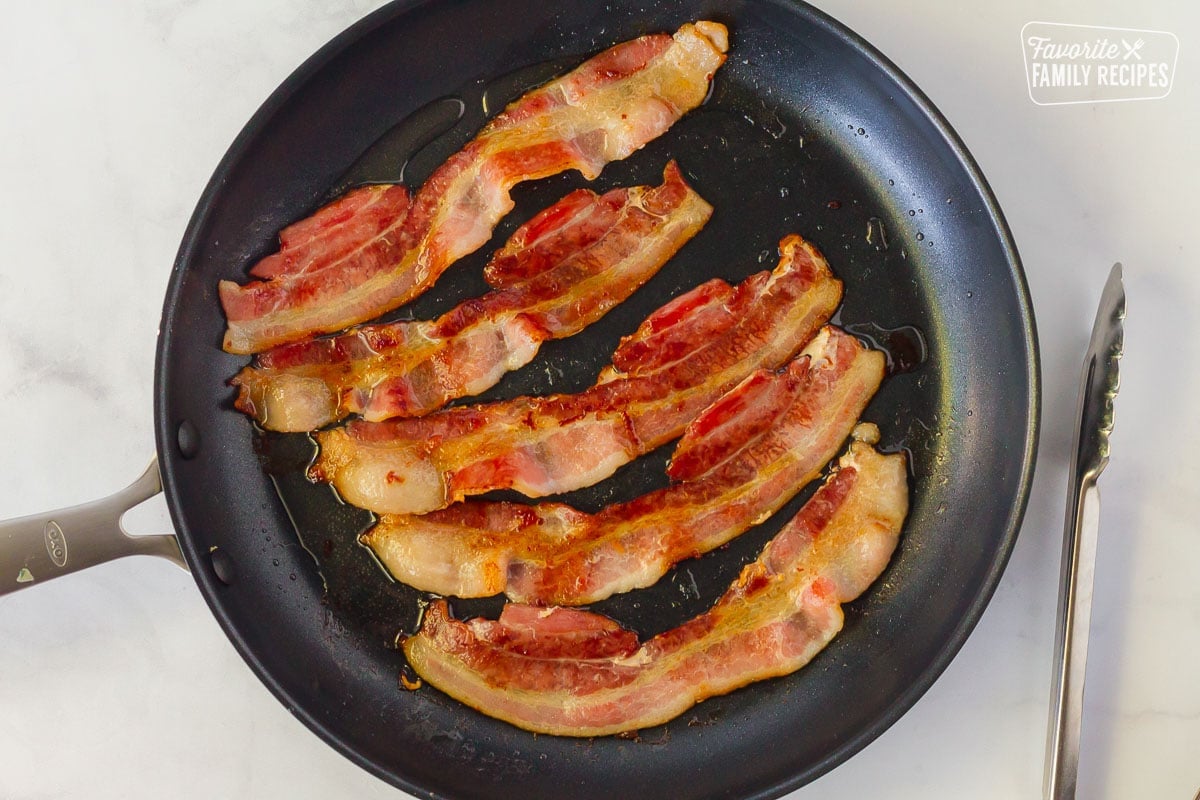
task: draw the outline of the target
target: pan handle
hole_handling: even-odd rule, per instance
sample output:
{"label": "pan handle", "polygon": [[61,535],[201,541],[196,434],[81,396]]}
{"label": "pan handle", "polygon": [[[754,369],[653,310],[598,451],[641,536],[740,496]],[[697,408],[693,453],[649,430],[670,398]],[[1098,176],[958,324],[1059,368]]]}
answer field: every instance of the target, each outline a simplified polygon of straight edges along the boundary
{"label": "pan handle", "polygon": [[121,520],[125,513],[162,490],[157,459],[154,459],[144,473],[130,485],[106,498],[63,509],[0,522],[0,596],[79,570],[128,555],[151,555],[165,558],[187,570],[176,536],[171,534],[130,536],[122,527]]}

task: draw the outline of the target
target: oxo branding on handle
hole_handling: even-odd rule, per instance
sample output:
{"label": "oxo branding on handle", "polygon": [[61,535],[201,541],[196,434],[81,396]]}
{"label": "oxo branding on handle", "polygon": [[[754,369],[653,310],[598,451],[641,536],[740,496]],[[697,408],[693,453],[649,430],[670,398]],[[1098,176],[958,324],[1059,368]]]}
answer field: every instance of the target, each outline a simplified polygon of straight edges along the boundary
{"label": "oxo branding on handle", "polygon": [[61,527],[53,520],[48,520],[44,528],[44,535],[47,553],[55,565],[61,568],[66,566],[68,557],[67,542]]}

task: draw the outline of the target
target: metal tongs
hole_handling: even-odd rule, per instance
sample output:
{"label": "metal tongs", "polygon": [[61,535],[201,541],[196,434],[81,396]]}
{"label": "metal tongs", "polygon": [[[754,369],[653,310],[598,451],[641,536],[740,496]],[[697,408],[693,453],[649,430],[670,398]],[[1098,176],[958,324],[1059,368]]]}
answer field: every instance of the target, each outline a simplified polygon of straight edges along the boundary
{"label": "metal tongs", "polygon": [[1079,425],[1075,432],[1066,514],[1057,620],[1056,647],[1043,793],[1048,800],[1068,800],[1076,797],[1083,696],[1099,521],[1099,492],[1095,482],[1109,461],[1109,436],[1113,427],[1113,401],[1119,386],[1118,362],[1122,354],[1125,300],[1120,263],[1113,266],[1101,297],[1087,354],[1084,360],[1078,407]]}

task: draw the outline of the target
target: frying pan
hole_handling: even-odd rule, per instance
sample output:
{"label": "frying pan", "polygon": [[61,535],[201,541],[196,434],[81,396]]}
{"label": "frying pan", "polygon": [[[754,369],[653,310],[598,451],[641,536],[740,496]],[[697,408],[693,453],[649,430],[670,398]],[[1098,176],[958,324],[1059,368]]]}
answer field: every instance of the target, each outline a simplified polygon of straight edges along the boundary
{"label": "frying pan", "polygon": [[[860,749],[902,714],[943,670],[980,616],[1013,545],[1031,478],[1038,408],[1036,347],[1027,293],[1014,246],[983,178],[944,120],[898,71],[857,37],[807,6],[780,2],[679,4],[650,10],[631,3],[396,3],[366,18],[314,55],[262,106],[219,165],[185,234],[163,309],[155,383],[158,466],[138,486],[151,492],[160,475],[179,538],[147,545],[168,555],[178,546],[218,620],[249,664],[283,703],[329,743],[372,772],[421,797],[605,797],[649,789],[679,797],[775,797],[812,779]],[[700,17],[729,23],[733,47],[708,103],[642,152],[605,170],[596,189],[656,180],[667,157],[677,157],[693,184],[717,209],[711,224],[638,294],[580,337],[547,345],[538,359],[497,386],[491,396],[578,389],[591,381],[620,337],[670,296],[716,274],[732,280],[772,264],[775,243],[785,232],[801,232],[820,246],[847,287],[840,322],[890,350],[894,371],[866,415],[882,426],[886,448],[907,450],[912,462],[912,510],[900,549],[881,581],[848,609],[845,631],[803,671],[706,702],[674,722],[628,739],[571,740],[532,736],[462,707],[434,690],[401,691],[396,680],[404,665],[393,638],[415,622],[416,596],[384,579],[352,538],[363,517],[298,477],[311,446],[303,437],[263,437],[231,405],[226,381],[244,362],[218,349],[224,322],[214,292],[219,278],[242,278],[249,263],[272,250],[275,232],[353,182],[403,178],[415,185],[475,131],[489,110],[606,45]],[[721,551],[681,566],[655,588],[616,599],[600,608],[648,636],[704,609],[803,498],[797,498],[774,519]],[[593,508],[662,485],[661,451],[570,500]],[[449,271],[436,289],[407,310],[421,317],[478,292],[485,250]],[[46,516],[36,528],[40,575],[85,564],[89,540],[49,529]],[[523,188],[495,240],[582,181],[568,174]],[[310,550],[270,549],[264,543],[298,535]],[[459,613],[488,612],[488,603],[462,604]],[[80,514],[111,513],[109,503]]]}

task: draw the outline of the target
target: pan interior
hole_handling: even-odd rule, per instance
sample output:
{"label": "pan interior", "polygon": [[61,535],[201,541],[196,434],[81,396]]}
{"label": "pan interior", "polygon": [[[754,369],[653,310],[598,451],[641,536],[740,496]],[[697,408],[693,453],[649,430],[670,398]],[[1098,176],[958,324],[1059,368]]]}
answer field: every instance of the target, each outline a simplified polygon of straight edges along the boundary
{"label": "pan interior", "polygon": [[[218,169],[187,232],[165,306],[157,386],[159,451],[173,515],[198,583],[233,641],[270,688],[313,729],[368,769],[421,797],[608,796],[668,784],[678,797],[778,796],[846,759],[898,717],[940,673],[982,611],[1013,544],[1028,485],[1038,401],[1032,319],[1016,254],[987,187],[947,127],[916,91],[866,45],[810,8],[789,4],[685,3],[648,12],[636,4],[477,2],[391,5],[344,33],[292,76],[249,123]],[[591,383],[621,337],[670,297],[716,275],[731,281],[774,266],[778,239],[794,231],[817,243],[847,287],[839,322],[891,351],[896,368],[865,415],[882,427],[884,449],[904,449],[911,458],[912,508],[900,549],[882,580],[848,610],[845,631],[810,665],[796,674],[707,701],[668,725],[641,733],[639,740],[536,737],[474,713],[429,688],[407,693],[397,686],[403,662],[394,637],[415,624],[422,598],[409,588],[388,581],[354,538],[370,518],[301,477],[313,444],[304,436],[261,435],[234,409],[226,382],[245,362],[219,351],[224,324],[214,288],[218,279],[244,280],[246,267],[273,249],[276,232],[351,183],[403,179],[415,186],[477,130],[490,111],[604,46],[699,17],[729,23],[733,46],[709,100],[660,138],[587,185],[575,172],[517,188],[516,207],[487,246],[453,267],[431,291],[401,313],[424,318],[485,290],[480,267],[518,224],[571,190],[658,182],[667,159],[677,159],[691,183],[716,209],[710,224],[632,298],[575,338],[546,344],[532,364],[508,376],[484,398],[580,390]],[[595,606],[647,636],[701,613],[804,500],[806,491],[768,522],[710,556],[686,562],[654,586]],[[663,486],[668,446],[567,500],[588,510]],[[495,613],[493,600],[455,603],[458,613]],[[180,448],[178,427],[185,422],[193,441]]]}

